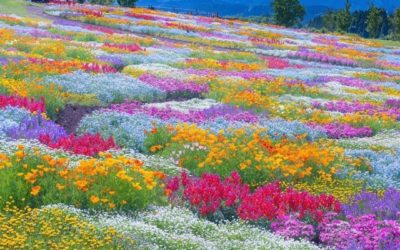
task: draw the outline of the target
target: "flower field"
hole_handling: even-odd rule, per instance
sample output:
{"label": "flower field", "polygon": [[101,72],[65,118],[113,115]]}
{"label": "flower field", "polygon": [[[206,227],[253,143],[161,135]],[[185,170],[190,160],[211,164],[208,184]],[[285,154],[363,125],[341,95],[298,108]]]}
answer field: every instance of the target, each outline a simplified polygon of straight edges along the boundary
{"label": "flower field", "polygon": [[0,249],[325,249],[400,249],[400,48],[385,45],[378,41],[336,34],[321,34],[232,20],[170,13],[138,8],[131,9],[90,5],[51,5],[44,6],[37,18],[0,14]]}

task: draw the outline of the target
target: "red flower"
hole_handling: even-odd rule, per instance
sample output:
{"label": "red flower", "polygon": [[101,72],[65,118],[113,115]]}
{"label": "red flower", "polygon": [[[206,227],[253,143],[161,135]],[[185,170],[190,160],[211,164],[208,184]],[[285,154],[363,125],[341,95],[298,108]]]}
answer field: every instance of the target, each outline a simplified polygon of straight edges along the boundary
{"label": "red flower", "polygon": [[295,215],[300,219],[310,218],[317,222],[321,222],[326,212],[340,212],[340,203],[332,196],[323,194],[318,196],[305,192],[300,192],[292,189],[282,190],[278,182],[267,184],[258,188],[252,192],[247,184],[243,184],[238,172],[234,172],[223,181],[218,175],[205,173],[199,178],[191,178],[183,171],[179,182],[179,177],[174,177],[167,182],[166,188],[176,194],[181,188],[183,192],[183,198],[185,199],[204,216],[212,214],[227,207],[235,210],[238,217],[245,220],[256,221],[262,219],[266,219],[272,221],[282,217]]}
{"label": "red flower", "polygon": [[56,142],[52,142],[51,137],[46,134],[40,136],[39,139],[40,142],[47,145],[52,148],[63,149],[67,151],[70,151],[76,154],[80,154],[90,156],[96,155],[100,152],[106,151],[113,148],[118,148],[111,136],[108,140],[104,140],[99,134],[91,135],[93,134],[86,134],[80,137],[76,137],[76,136],[72,134],[68,136],[60,138]]}

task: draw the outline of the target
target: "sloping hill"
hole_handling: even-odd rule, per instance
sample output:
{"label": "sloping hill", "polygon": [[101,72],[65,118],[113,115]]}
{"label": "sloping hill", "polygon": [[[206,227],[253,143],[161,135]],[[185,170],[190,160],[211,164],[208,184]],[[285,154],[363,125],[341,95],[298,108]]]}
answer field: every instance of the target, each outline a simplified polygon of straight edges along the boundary
{"label": "sloping hill", "polygon": [[356,36],[325,34],[241,21],[136,8],[131,9],[96,5],[54,5],[29,6],[28,11],[35,18],[0,13],[0,249],[217,249],[287,249],[302,250],[327,249],[399,249],[400,243],[400,86],[400,47],[398,43],[363,39]]}

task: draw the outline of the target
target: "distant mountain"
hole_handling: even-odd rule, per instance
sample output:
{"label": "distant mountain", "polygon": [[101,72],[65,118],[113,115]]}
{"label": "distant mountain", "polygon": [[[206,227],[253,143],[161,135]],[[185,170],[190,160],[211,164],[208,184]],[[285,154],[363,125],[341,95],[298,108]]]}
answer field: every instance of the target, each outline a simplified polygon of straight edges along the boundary
{"label": "distant mountain", "polygon": [[[217,13],[221,16],[253,16],[268,15],[272,14],[271,5],[272,0],[210,0],[206,1],[202,0],[138,0],[137,6],[146,7],[152,6],[159,9],[180,11],[183,12],[196,12],[202,14],[213,14]],[[329,9],[338,9],[343,8],[345,0],[300,0],[306,9],[306,13],[305,21],[311,20],[314,17],[323,13]],[[400,8],[400,0],[372,0],[377,7],[382,7],[391,12],[397,8]],[[368,0],[351,0],[353,10],[362,9],[369,9]]]}

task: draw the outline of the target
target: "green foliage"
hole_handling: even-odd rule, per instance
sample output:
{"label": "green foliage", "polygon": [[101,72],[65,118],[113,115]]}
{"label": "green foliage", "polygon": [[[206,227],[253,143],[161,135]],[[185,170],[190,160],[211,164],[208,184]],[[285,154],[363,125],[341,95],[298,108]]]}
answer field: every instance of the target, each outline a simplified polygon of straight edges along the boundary
{"label": "green foliage", "polygon": [[118,4],[123,7],[135,7],[135,4],[137,0],[117,0]]}
{"label": "green foliage", "polygon": [[305,10],[303,6],[301,4],[299,0],[274,0],[272,4],[272,5],[274,12],[274,17],[275,21],[278,25],[282,25],[287,27],[291,27],[299,24],[303,19],[305,15]]}
{"label": "green foliage", "polygon": [[[345,6],[342,10],[336,11],[329,10],[322,15],[316,17],[306,25],[311,29],[319,29],[319,32],[325,32],[321,30],[344,33],[342,32],[353,33],[366,38],[375,38],[379,37],[393,39],[400,39],[398,34],[400,29],[399,24],[400,17],[397,17],[396,19],[396,14],[400,16],[400,10],[398,14],[396,11],[390,19],[385,9],[376,7],[372,5],[369,10],[358,10],[351,13],[351,5],[350,0],[345,0]],[[397,28],[395,28],[397,23]]]}
{"label": "green foliage", "polygon": [[400,8],[395,11],[391,20],[392,26],[392,37],[396,40],[400,40]]}
{"label": "green foliage", "polygon": [[26,6],[27,2],[23,0],[1,0],[0,3],[0,12],[3,14],[12,14],[16,15],[25,16],[28,14],[26,10]]}
{"label": "green foliage", "polygon": [[367,19],[367,30],[371,38],[375,38],[379,37],[380,31],[383,24],[383,19],[381,14],[381,10],[376,7],[377,6],[373,6],[369,9],[369,13]]}
{"label": "green foliage", "polygon": [[337,13],[331,11],[327,11],[323,16],[323,25],[327,30],[332,32],[337,30],[338,18],[338,17]]}
{"label": "green foliage", "polygon": [[346,0],[345,7],[345,8],[338,13],[338,27],[341,31],[345,31],[346,33],[349,29],[351,24],[352,19],[351,12],[351,4],[349,0]]}
{"label": "green foliage", "polygon": [[115,0],[89,0],[90,3],[93,4],[107,5],[111,5],[114,1]]}

